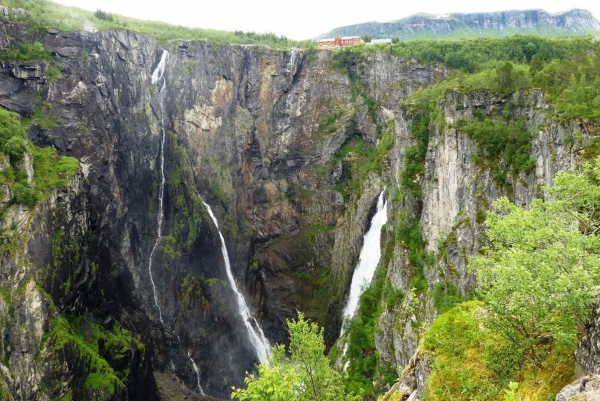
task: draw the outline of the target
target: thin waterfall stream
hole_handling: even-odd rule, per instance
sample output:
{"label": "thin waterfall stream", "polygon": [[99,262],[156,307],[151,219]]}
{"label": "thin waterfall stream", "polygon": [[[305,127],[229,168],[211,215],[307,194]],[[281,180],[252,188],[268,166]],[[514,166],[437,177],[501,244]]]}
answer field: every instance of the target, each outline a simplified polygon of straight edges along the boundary
{"label": "thin waterfall stream", "polygon": [[200,373],[198,368],[196,364],[189,351],[188,352],[188,356],[191,362],[196,375],[197,381],[197,386],[200,393],[200,394],[204,396],[205,394],[202,387],[201,388],[200,379]]}
{"label": "thin waterfall stream", "polygon": [[236,295],[237,301],[238,311],[243,321],[249,336],[250,341],[254,347],[259,361],[264,362],[271,356],[271,347],[256,319],[252,316],[243,295],[239,290],[232,274],[230,264],[228,253],[224,238],[219,228],[218,222],[210,206],[200,198],[203,204],[206,208],[218,231],[221,243],[221,249],[225,264],[228,280],[232,288]]}
{"label": "thin waterfall stream", "polygon": [[159,203],[157,219],[157,236],[150,254],[148,268],[151,283],[153,290],[154,302],[158,310],[161,324],[165,324],[162,317],[162,312],[157,300],[155,283],[153,279],[152,270],[152,259],[155,252],[162,239],[162,227],[164,214],[163,209],[165,180],[164,167],[164,146],[166,133],[164,123],[164,93],[166,86],[166,81],[163,77],[166,66],[169,60],[169,52],[165,49],[162,54],[161,59],[157,67],[152,74],[152,84],[157,84],[162,78],[164,83],[159,91],[160,108],[161,112],[160,121],[161,138],[160,143],[160,175],[159,194],[158,199]]}
{"label": "thin waterfall stream", "polygon": [[[157,230],[157,236],[150,254],[148,268],[151,283],[153,290],[154,302],[158,310],[160,323],[164,326],[164,322],[161,309],[156,294],[156,287],[152,273],[152,262],[154,254],[160,243],[163,238],[162,231],[164,216],[164,190],[165,184],[164,161],[164,150],[166,133],[165,124],[165,110],[164,103],[166,84],[166,79],[164,79],[164,73],[170,57],[170,53],[165,49],[161,56],[160,62],[152,74],[151,81],[153,85],[158,83],[162,78],[162,86],[159,91],[160,117],[160,133],[161,131],[159,158],[160,179],[158,199]],[[188,355],[197,378],[197,386],[201,395],[205,395],[200,383],[200,373],[198,368],[189,351]],[[176,336],[179,342],[181,342],[179,335],[173,331],[172,333]]]}
{"label": "thin waterfall stream", "polygon": [[344,335],[344,328],[346,324],[355,314],[360,296],[370,284],[372,280],[381,256],[381,248],[380,244],[381,232],[381,228],[387,223],[387,202],[384,195],[385,189],[379,194],[376,212],[371,221],[370,227],[363,239],[363,246],[361,250],[358,263],[354,271],[351,283],[349,296],[343,311],[343,322],[340,336]]}
{"label": "thin waterfall stream", "polygon": [[[158,65],[152,74],[152,84],[158,84],[162,79],[162,85],[159,91],[160,117],[160,144],[159,159],[160,179],[158,199],[157,232],[156,239],[149,256],[148,271],[153,291],[154,303],[157,308],[161,325],[165,325],[162,314],[162,310],[158,302],[156,287],[152,273],[152,263],[154,254],[163,239],[164,201],[165,176],[164,167],[164,150],[166,133],[165,124],[165,98],[166,80],[163,75],[169,62],[170,55],[168,51],[164,50]],[[209,205],[200,198],[207,209],[211,218],[217,229],[220,237],[222,254],[225,264],[228,280],[236,296],[238,311],[243,321],[251,343],[255,349],[258,360],[264,363],[271,354],[270,344],[257,321],[251,314],[244,297],[237,287],[231,269],[227,248],[217,220]],[[200,383],[200,370],[188,350],[188,357],[196,374],[198,391],[202,395],[206,395]],[[172,333],[181,341],[176,332]]]}

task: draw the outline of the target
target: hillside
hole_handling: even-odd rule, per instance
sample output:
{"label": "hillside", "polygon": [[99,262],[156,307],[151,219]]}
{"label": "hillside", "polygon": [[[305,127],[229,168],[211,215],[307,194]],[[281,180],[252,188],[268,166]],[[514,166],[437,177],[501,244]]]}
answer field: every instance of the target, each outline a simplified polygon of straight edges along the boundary
{"label": "hillside", "polygon": [[551,14],[542,10],[532,10],[518,11],[514,10],[488,13],[473,13],[463,14],[455,13],[444,15],[419,14],[398,20],[383,23],[375,22],[370,22],[336,28],[329,32],[319,36],[319,38],[332,37],[336,35],[349,36],[355,35],[360,36],[368,35],[374,38],[391,38],[395,37],[402,40],[418,39],[496,37],[504,37],[516,34],[529,34],[554,37],[595,34],[600,33],[600,23],[588,10],[574,9],[560,14]]}

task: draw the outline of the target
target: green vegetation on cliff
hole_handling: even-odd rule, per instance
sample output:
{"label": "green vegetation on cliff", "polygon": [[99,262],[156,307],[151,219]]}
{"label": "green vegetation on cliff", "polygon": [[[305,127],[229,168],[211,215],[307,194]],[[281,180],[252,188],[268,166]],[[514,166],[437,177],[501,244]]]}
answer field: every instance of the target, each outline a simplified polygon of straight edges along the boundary
{"label": "green vegetation on cliff", "polygon": [[597,298],[596,289],[600,279],[600,256],[597,232],[600,227],[597,211],[600,206],[600,157],[577,172],[560,172],[556,177],[548,201],[535,200],[529,209],[516,206],[503,197],[495,202],[486,219],[488,244],[481,255],[471,258],[469,267],[478,277],[482,301],[464,303],[439,316],[425,335],[423,349],[432,359],[432,372],[426,386],[426,400],[501,400],[506,393],[533,400],[546,400],[572,380],[574,373],[572,353],[592,304]]}
{"label": "green vegetation on cliff", "polygon": [[[54,370],[61,370],[66,358],[74,358],[86,366],[87,377],[83,383],[83,388],[77,389],[79,393],[84,391],[95,400],[104,399],[105,393],[113,396],[116,390],[125,391],[129,378],[129,369],[119,370],[113,366],[119,365],[119,360],[133,359],[135,352],[140,359],[144,358],[145,349],[144,345],[131,335],[131,333],[116,323],[109,329],[105,329],[90,316],[83,315],[69,321],[62,316],[53,320],[50,332],[43,337],[40,347],[47,355]],[[49,385],[60,384],[56,383],[44,383]]]}
{"label": "green vegetation on cliff", "polygon": [[[38,148],[28,141],[26,134],[17,114],[0,109],[0,147],[9,160],[9,164],[4,166],[1,172],[2,182],[10,187],[13,193],[13,201],[32,207],[41,199],[47,197],[52,189],[69,184],[68,183],[79,166],[77,159],[64,156],[58,156],[54,148]],[[28,184],[28,178],[23,159],[25,152],[30,152],[33,157],[33,162],[35,189]]]}
{"label": "green vegetation on cliff", "polygon": [[92,12],[75,7],[63,6],[48,0],[4,0],[3,3],[9,7],[25,9],[31,13],[28,23],[39,32],[44,32],[50,29],[63,31],[100,30],[129,30],[139,32],[157,39],[160,44],[165,45],[170,41],[179,39],[190,40],[205,40],[217,44],[245,44],[266,45],[275,48],[305,47],[310,45],[311,41],[300,42],[270,33],[261,34],[252,32],[229,32],[171,25],[167,23],[146,21],[108,13],[102,11]]}
{"label": "green vegetation on cliff", "polygon": [[34,178],[36,185],[36,190],[38,190],[41,198],[47,196],[50,190],[67,185],[70,181],[75,173],[79,168],[79,163],[77,159],[72,157],[58,155],[56,149],[51,147],[43,148],[39,148],[31,145],[34,165]]}
{"label": "green vegetation on cliff", "polygon": [[[347,376],[344,381],[347,388],[358,394],[365,395],[371,395],[376,393],[372,379],[379,376],[376,345],[374,336],[377,329],[377,322],[382,310],[381,299],[386,277],[385,276],[386,270],[380,266],[378,266],[371,284],[360,297],[355,317],[350,320],[346,329],[348,336],[347,342],[348,346],[343,363],[347,363]],[[386,384],[390,384],[395,378],[393,374]],[[382,375],[389,372],[381,372]]]}
{"label": "green vegetation on cliff", "polygon": [[423,351],[430,358],[432,371],[426,383],[423,399],[430,401],[461,400],[506,400],[504,396],[511,383],[517,383],[516,399],[547,400],[574,378],[574,363],[572,355],[574,344],[559,347],[552,344],[541,344],[536,347],[539,357],[539,363],[524,359],[515,347],[488,327],[487,313],[484,304],[480,301],[470,301],[459,305],[438,317],[426,334],[423,343]]}
{"label": "green vegetation on cliff", "polygon": [[52,61],[51,55],[43,46],[39,41],[36,41],[31,43],[27,42],[22,42],[19,46],[10,48],[5,52],[0,54],[0,60],[7,61]]}
{"label": "green vegetation on cliff", "polygon": [[[0,153],[0,157],[7,157],[9,163],[2,166],[0,173],[2,183],[9,186],[13,194],[13,202],[20,203],[33,207],[41,199],[47,197],[52,189],[68,184],[79,165],[77,159],[64,156],[58,156],[54,148],[38,148],[28,141],[26,134],[17,114],[0,109],[0,148],[4,153]],[[33,157],[33,176],[35,188],[30,186],[25,168],[28,161],[23,160],[25,152],[30,152]]]}

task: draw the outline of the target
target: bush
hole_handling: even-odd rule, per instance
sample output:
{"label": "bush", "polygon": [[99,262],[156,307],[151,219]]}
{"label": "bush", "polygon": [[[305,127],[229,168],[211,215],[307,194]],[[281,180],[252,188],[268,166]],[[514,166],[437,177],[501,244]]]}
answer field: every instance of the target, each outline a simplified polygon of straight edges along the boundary
{"label": "bush", "polygon": [[18,182],[12,186],[13,198],[13,202],[18,203],[24,204],[31,208],[34,207],[38,200],[38,196],[35,190],[22,183]]}
{"label": "bush", "polygon": [[38,40],[34,42],[23,42],[17,47],[10,48],[5,52],[0,55],[0,60],[9,61],[53,61],[50,54]]}
{"label": "bush", "polygon": [[14,136],[7,141],[3,146],[2,149],[5,153],[9,155],[12,161],[20,161],[26,149],[25,139],[19,136]]}

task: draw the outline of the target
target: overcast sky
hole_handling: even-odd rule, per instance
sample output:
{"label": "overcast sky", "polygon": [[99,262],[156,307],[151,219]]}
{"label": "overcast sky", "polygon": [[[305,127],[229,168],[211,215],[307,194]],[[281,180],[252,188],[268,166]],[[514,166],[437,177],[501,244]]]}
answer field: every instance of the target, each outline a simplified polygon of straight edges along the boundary
{"label": "overcast sky", "polygon": [[600,18],[600,0],[500,0],[496,1],[466,0],[454,1],[442,0],[248,0],[75,0],[53,0],[62,4],[80,7],[93,11],[97,9],[144,20],[159,20],[178,25],[231,31],[238,30],[262,33],[270,32],[296,39],[309,39],[337,27],[371,21],[385,22],[399,19],[420,12],[439,14],[455,12],[484,12],[514,9],[520,10],[538,8],[554,13],[576,8],[582,8],[591,11],[596,18]]}

